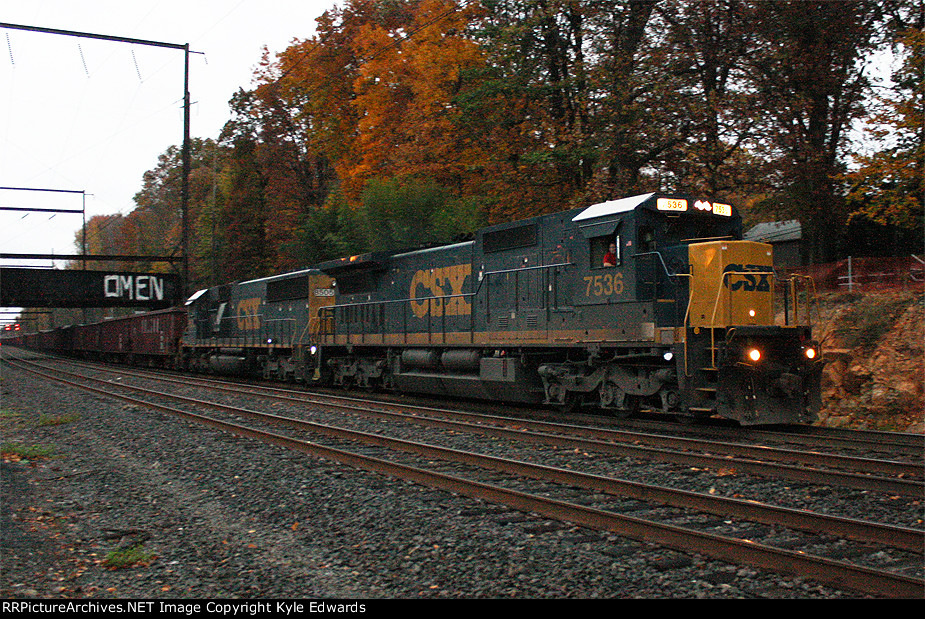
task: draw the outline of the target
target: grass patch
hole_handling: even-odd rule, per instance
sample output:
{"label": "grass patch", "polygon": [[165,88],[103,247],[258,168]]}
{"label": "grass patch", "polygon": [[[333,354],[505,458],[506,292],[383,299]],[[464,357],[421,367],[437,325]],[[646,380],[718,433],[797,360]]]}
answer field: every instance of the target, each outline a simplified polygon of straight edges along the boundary
{"label": "grass patch", "polygon": [[129,548],[108,552],[102,564],[111,569],[123,569],[134,566],[141,565],[147,565],[154,561],[156,555],[145,551],[140,543]]}
{"label": "grass patch", "polygon": [[15,412],[7,411],[0,410],[0,419],[4,419],[15,418],[20,417],[20,414]]}
{"label": "grass patch", "polygon": [[38,426],[52,426],[65,424],[74,422],[80,419],[80,415],[75,413],[76,414],[48,415],[44,414],[40,415],[38,422]]}
{"label": "grass patch", "polygon": [[56,449],[52,446],[26,445],[20,443],[8,442],[0,445],[0,453],[3,457],[15,460],[22,459],[31,460],[35,459],[52,457]]}

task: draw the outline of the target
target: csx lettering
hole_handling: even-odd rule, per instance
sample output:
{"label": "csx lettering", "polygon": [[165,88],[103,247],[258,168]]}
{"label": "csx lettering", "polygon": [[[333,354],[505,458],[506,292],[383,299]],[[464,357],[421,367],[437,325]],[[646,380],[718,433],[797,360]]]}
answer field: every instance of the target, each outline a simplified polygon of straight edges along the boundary
{"label": "csx lettering", "polygon": [[[757,291],[758,292],[766,292],[770,291],[769,274],[767,271],[768,267],[761,265],[743,265],[731,264],[724,268],[724,273],[739,273],[749,271],[756,272],[755,275],[750,274],[724,277],[724,285],[732,291],[736,291],[741,289],[747,292]],[[733,277],[742,277],[730,285],[729,279]]]}
{"label": "csx lettering", "polygon": [[586,292],[586,296],[604,296],[619,295],[623,293],[624,289],[624,285],[622,273],[608,273],[600,275],[588,276],[583,278],[587,283]]}
{"label": "csx lettering", "polygon": [[[461,296],[465,279],[471,275],[471,263],[417,271],[411,279],[410,290],[411,308],[416,317],[423,318],[429,314],[435,317],[445,316],[471,315],[471,304],[467,299]],[[431,297],[450,297],[448,298],[433,298]]]}
{"label": "csx lettering", "polygon": [[262,300],[258,297],[239,300],[237,307],[237,322],[239,330],[257,330],[260,326],[259,308]]}

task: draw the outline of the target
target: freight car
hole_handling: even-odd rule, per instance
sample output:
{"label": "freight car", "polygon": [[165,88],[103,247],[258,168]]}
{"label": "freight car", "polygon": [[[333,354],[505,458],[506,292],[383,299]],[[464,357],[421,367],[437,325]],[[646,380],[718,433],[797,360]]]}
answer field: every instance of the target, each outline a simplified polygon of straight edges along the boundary
{"label": "freight car", "polygon": [[689,418],[721,416],[746,424],[812,422],[820,405],[821,356],[794,282],[777,281],[769,245],[741,240],[741,218],[731,205],[687,197],[644,194],[588,207],[485,228],[467,242],[409,252],[365,254],[319,264],[311,270],[202,291],[189,301],[192,327],[183,341],[190,365],[225,372],[258,372],[270,377],[443,395],[553,404],[567,410],[590,404],[618,415],[630,415],[644,408]]}
{"label": "freight car", "polygon": [[91,324],[68,326],[70,353],[81,358],[154,367],[178,367],[180,339],[186,328],[187,320],[185,308],[170,308],[169,309],[140,313]]}
{"label": "freight car", "polygon": [[72,350],[72,339],[73,327],[67,326],[47,330],[29,333],[21,331],[3,337],[4,344],[59,354],[69,354]]}
{"label": "freight car", "polygon": [[187,313],[185,308],[170,308],[104,320],[97,323],[70,325],[35,333],[24,334],[2,340],[9,345],[43,351],[85,359],[144,366],[183,369],[180,340],[186,329]]}

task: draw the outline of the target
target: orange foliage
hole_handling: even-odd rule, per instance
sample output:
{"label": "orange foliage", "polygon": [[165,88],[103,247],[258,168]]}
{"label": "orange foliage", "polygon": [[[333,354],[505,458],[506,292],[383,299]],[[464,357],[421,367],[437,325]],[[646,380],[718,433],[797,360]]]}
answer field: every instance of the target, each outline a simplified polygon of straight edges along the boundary
{"label": "orange foliage", "polygon": [[460,169],[473,163],[473,152],[457,142],[454,122],[459,112],[452,102],[460,86],[460,73],[483,62],[478,47],[462,36],[468,19],[467,10],[458,9],[455,3],[444,0],[424,0],[405,27],[390,31],[377,24],[366,24],[355,41],[358,56],[366,59],[354,84],[354,103],[358,118],[358,159],[341,168],[342,177],[352,178],[357,186],[374,177],[418,176],[432,179],[445,186],[458,186]]}

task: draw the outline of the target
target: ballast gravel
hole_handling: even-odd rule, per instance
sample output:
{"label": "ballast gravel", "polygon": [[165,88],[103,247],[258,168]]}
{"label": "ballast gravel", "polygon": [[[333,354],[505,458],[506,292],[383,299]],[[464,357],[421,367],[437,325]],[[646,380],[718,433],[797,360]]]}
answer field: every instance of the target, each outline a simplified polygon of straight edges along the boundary
{"label": "ballast gravel", "polygon": [[[7,455],[2,462],[2,557],[0,595],[6,598],[245,598],[249,599],[498,598],[829,598],[858,596],[813,582],[726,563],[604,533],[549,521],[538,517],[203,428],[162,413],[98,396],[2,365],[0,373],[3,444],[51,448],[52,456],[31,459]],[[112,561],[132,549],[134,562],[117,568]]]}

